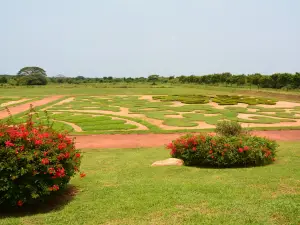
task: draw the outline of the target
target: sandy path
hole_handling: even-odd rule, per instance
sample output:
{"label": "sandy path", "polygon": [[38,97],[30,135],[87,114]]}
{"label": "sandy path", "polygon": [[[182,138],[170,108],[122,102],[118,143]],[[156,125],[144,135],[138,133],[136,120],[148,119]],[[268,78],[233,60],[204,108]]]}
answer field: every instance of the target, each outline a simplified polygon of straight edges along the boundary
{"label": "sandy path", "polygon": [[82,132],[83,131],[82,128],[77,125],[76,124],[64,121],[56,120],[52,120],[58,122],[63,123],[70,126],[74,129],[75,132]]}
{"label": "sandy path", "polygon": [[[14,115],[25,111],[30,109],[30,105],[32,104],[35,107],[44,105],[59,99],[63,97],[64,96],[50,96],[52,97],[47,97],[41,100],[37,100],[37,101],[30,102],[20,105],[12,107],[8,107],[10,111],[11,114]],[[8,117],[9,115],[6,110],[2,110],[1,112],[0,110],[0,119],[2,119]]]}
{"label": "sandy path", "polygon": [[[72,136],[76,138],[76,147],[81,149],[90,148],[128,148],[151,147],[158,147],[163,146],[167,144],[173,140],[183,135],[183,134],[178,133],[176,134],[122,134],[108,135],[104,135]],[[274,140],[283,141],[300,141],[300,130],[287,130],[285,131],[256,131],[252,132],[252,134],[263,137],[266,137]]]}
{"label": "sandy path", "polygon": [[68,103],[74,101],[75,97],[72,97],[65,99],[57,103],[43,109],[44,110],[48,110],[48,109],[53,107],[54,106],[62,105],[66,103]]}
{"label": "sandy path", "polygon": [[28,100],[31,100],[29,99],[24,98],[26,99],[21,99],[16,101],[12,101],[4,103],[3,102],[0,106],[2,107],[5,107],[11,105],[21,103]]}

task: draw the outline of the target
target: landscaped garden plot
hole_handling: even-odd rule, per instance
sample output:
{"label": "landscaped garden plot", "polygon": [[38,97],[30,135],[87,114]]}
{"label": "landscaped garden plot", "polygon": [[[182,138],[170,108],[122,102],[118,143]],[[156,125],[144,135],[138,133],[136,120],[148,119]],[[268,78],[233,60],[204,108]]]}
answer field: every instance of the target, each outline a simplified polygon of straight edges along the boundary
{"label": "landscaped garden plot", "polygon": [[[228,97],[233,105],[219,104],[213,101],[221,96],[197,96],[191,101],[202,99],[209,99],[209,102],[201,104],[186,104],[188,95],[180,96],[167,96],[135,95],[131,96],[121,95],[109,95],[105,96],[66,96],[54,104],[45,106],[38,109],[40,120],[45,123],[46,118],[41,111],[47,110],[51,122],[56,129],[64,129],[76,133],[104,133],[108,132],[121,133],[128,132],[133,133],[138,132],[152,132],[157,133],[171,131],[180,131],[191,130],[195,131],[214,128],[217,123],[222,120],[239,121],[243,127],[261,127],[265,128],[272,127],[300,127],[300,103],[284,102],[265,99],[257,101],[256,103],[269,102],[268,105],[261,104],[249,105],[242,101],[255,98],[235,96]],[[22,120],[22,115],[14,117],[17,120]],[[233,99],[237,100],[235,102],[231,101]]]}

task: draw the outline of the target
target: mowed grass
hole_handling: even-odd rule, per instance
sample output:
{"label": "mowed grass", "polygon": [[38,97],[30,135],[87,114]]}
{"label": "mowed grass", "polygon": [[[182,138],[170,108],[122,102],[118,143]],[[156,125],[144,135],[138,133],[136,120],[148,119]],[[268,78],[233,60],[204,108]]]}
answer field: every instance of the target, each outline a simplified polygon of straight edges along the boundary
{"label": "mowed grass", "polygon": [[144,95],[160,95],[183,94],[226,94],[235,92],[237,90],[234,88],[227,88],[209,87],[198,85],[190,86],[165,84],[167,85],[152,85],[145,83],[147,84],[86,84],[76,85],[66,84],[60,85],[52,84],[44,86],[19,86],[7,88],[0,88],[0,96],[37,96],[60,95],[135,95],[139,94]]}
{"label": "mowed grass", "polygon": [[83,179],[76,177],[70,182],[78,190],[72,200],[64,196],[65,201],[63,206],[56,205],[56,210],[48,211],[40,207],[37,213],[19,214],[1,213],[0,225],[20,224],[45,225],[72,224],[76,225],[113,224],[156,224],[163,224],[167,225],[180,224],[198,225],[221,224],[241,225],[246,224],[277,225],[291,224],[295,225],[300,223],[300,142],[281,142],[277,160],[274,164],[263,167],[228,169],[215,169],[188,167],[150,167],[154,161],[169,158],[168,152],[162,148],[87,150],[84,155],[81,169],[87,173],[87,177]]}

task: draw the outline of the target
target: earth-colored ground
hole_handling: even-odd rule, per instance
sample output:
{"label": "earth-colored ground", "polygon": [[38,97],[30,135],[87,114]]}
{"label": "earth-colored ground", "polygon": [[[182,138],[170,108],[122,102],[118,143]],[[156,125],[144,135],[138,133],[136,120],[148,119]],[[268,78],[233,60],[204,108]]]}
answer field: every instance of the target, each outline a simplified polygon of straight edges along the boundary
{"label": "earth-colored ground", "polygon": [[[10,114],[13,115],[23,112],[29,109],[31,104],[34,107],[41,106],[49,103],[59,99],[63,97],[61,96],[49,96],[51,97],[47,97],[41,100],[34,101],[12,107],[9,107]],[[0,119],[1,119],[5,118],[9,116],[9,114],[6,110],[2,110],[1,112],[0,110]]]}
{"label": "earth-colored ground", "polygon": [[[81,149],[104,148],[129,148],[152,147],[159,147],[167,144],[173,140],[183,135],[183,134],[178,133],[176,134],[131,134],[99,135],[82,135],[74,136],[76,141],[76,146]],[[273,140],[284,141],[300,141],[300,130],[285,130],[283,131],[255,131],[251,134],[255,135],[269,138]]]}

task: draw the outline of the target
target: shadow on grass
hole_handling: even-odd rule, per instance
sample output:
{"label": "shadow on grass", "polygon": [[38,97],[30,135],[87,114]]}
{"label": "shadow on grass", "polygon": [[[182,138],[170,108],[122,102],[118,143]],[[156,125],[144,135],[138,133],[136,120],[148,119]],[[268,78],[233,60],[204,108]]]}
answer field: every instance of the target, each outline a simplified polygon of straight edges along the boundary
{"label": "shadow on grass", "polygon": [[67,204],[73,200],[74,196],[78,193],[78,189],[74,186],[72,185],[68,185],[68,186],[65,190],[50,197],[45,201],[43,202],[38,202],[34,204],[29,204],[22,207],[0,207],[0,218],[19,217],[28,216],[38,214],[49,213],[47,212],[62,210]]}

